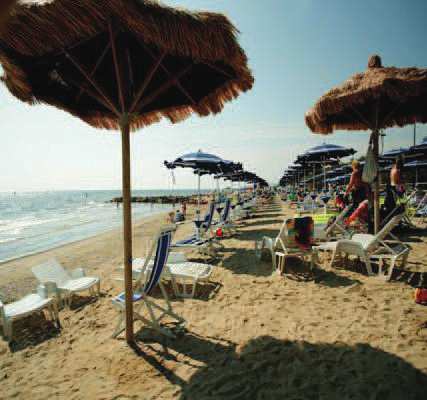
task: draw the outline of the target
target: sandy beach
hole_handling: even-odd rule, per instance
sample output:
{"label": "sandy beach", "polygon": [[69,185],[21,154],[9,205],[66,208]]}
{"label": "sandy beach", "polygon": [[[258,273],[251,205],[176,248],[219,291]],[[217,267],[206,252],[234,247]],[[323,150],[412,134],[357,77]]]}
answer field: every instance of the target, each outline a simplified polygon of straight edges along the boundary
{"label": "sandy beach", "polygon": [[[0,288],[12,299],[35,285],[30,272],[31,266],[54,255],[67,267],[85,266],[89,274],[99,275],[102,280],[102,296],[96,302],[84,297],[77,298],[72,309],[60,311],[62,329],[59,333],[42,317],[31,317],[16,323],[17,340],[10,349],[3,340],[0,344],[0,398],[122,399],[423,399],[427,383],[427,309],[413,302],[413,287],[406,282],[427,271],[427,245],[422,233],[413,232],[407,239],[412,248],[406,273],[397,273],[396,279],[388,283],[366,276],[361,268],[332,269],[316,268],[312,277],[302,265],[294,262],[285,278],[272,273],[271,263],[255,259],[254,241],[264,235],[275,236],[285,216],[293,212],[275,201],[261,207],[255,217],[244,221],[235,237],[224,239],[217,259],[212,262],[216,267],[210,283],[201,286],[195,299],[173,300],[174,310],[187,320],[186,332],[174,340],[166,339],[136,323],[138,339],[136,348],[129,348],[123,339],[115,340],[110,338],[117,315],[111,304],[111,297],[120,292],[120,283],[112,280],[114,268],[121,264],[121,231],[117,230],[96,237],[2,265],[0,269]],[[165,219],[164,215],[135,223],[134,254],[143,255],[142,243]],[[176,238],[182,237],[191,230],[191,225],[181,225]]]}

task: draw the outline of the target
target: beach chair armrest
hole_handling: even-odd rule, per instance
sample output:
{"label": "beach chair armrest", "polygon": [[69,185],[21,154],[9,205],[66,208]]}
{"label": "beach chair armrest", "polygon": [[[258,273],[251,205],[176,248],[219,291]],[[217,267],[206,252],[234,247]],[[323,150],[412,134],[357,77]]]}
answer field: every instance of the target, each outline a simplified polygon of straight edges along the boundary
{"label": "beach chair armrest", "polygon": [[83,268],[76,268],[71,271],[71,277],[74,279],[81,278],[86,276],[86,274]]}
{"label": "beach chair armrest", "polygon": [[0,301],[0,325],[4,325],[6,321],[6,317],[4,309],[4,306],[1,300]]}
{"label": "beach chair armrest", "polygon": [[40,297],[45,299],[52,296],[57,296],[58,292],[58,288],[56,283],[54,282],[44,282],[43,284],[39,284],[36,290],[36,292]]}

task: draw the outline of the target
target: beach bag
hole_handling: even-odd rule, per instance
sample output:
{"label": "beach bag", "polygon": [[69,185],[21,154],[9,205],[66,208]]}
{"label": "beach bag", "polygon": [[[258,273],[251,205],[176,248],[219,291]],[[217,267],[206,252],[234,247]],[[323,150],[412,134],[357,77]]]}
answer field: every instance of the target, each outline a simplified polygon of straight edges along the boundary
{"label": "beach bag", "polygon": [[378,173],[378,168],[374,153],[372,146],[373,145],[369,145],[366,155],[365,162],[363,169],[362,177],[362,181],[369,184],[373,183]]}
{"label": "beach bag", "polygon": [[427,289],[425,288],[417,288],[415,291],[415,301],[417,304],[426,305],[427,305]]}

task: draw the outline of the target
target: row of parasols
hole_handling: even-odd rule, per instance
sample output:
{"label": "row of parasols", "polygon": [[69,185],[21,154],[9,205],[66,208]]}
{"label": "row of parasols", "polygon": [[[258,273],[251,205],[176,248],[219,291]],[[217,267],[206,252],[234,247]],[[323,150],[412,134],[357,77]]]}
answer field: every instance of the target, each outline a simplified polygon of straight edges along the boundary
{"label": "row of parasols", "polygon": [[[313,189],[316,189],[316,182],[323,182],[323,190],[326,190],[327,185],[334,184],[340,185],[348,182],[351,174],[351,164],[341,163],[341,158],[354,155],[356,151],[353,149],[331,144],[324,144],[315,147],[298,156],[294,164],[289,166],[281,178],[279,184],[282,186],[304,187],[304,191],[307,184],[311,184]],[[420,143],[410,147],[390,150],[379,156],[378,162],[380,166],[380,171],[388,171],[391,167],[391,163],[399,157],[406,161],[403,165],[405,171],[412,171],[415,187],[419,182],[419,172],[427,172],[427,136]],[[322,167],[323,171],[319,174],[317,167]],[[364,165],[363,159],[359,164]]]}
{"label": "row of parasols", "polygon": [[198,215],[200,215],[200,210],[201,188],[200,183],[202,175],[209,175],[213,176],[217,183],[217,189],[219,192],[219,183],[220,179],[224,179],[225,181],[249,183],[253,185],[254,188],[268,186],[268,183],[262,178],[251,172],[244,170],[242,163],[223,159],[221,157],[208,153],[203,152],[200,150],[196,152],[186,154],[179,157],[172,162],[164,161],[164,165],[169,169],[173,171],[178,167],[192,169],[198,178],[198,210]]}

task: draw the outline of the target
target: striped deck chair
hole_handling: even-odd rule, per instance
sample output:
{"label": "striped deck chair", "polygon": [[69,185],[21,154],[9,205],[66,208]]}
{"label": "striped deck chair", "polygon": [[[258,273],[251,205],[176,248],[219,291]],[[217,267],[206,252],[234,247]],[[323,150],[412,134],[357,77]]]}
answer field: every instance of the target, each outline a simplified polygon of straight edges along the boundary
{"label": "striped deck chair", "polygon": [[204,221],[201,225],[199,231],[184,239],[178,241],[171,245],[172,248],[190,248],[196,250],[201,254],[209,256],[214,256],[215,250],[213,244],[214,235],[212,229],[213,222],[213,218],[215,211],[215,203],[211,202],[207,211],[204,218]]}
{"label": "striped deck chair", "polygon": [[219,228],[221,228],[229,234],[231,235],[231,234],[235,233],[236,225],[231,222],[230,214],[231,208],[231,203],[230,199],[227,199],[225,205],[224,209],[222,214],[220,220],[216,226]]}
{"label": "striped deck chair", "polygon": [[[167,260],[173,231],[175,230],[175,226],[169,226],[161,229],[156,240],[151,249],[145,263],[144,268],[149,268],[150,260],[155,249],[154,263],[149,274],[141,273],[139,279],[135,282],[133,295],[134,311],[134,320],[140,320],[150,327],[168,337],[175,338],[175,336],[171,330],[161,325],[160,321],[163,317],[168,316],[174,319],[180,324],[186,323],[184,319],[173,312],[171,304],[169,300],[165,289],[161,281],[161,276]],[[112,300],[113,305],[118,309],[120,314],[118,322],[113,334],[114,338],[124,331],[125,311],[125,293],[123,292]],[[166,308],[154,302],[150,297],[153,290],[158,285],[160,288],[166,304]],[[147,308],[148,316],[142,315],[142,308]],[[155,310],[160,312],[159,316],[155,316]]]}
{"label": "striped deck chair", "polygon": [[206,232],[211,229],[211,226],[213,218],[215,211],[215,202],[211,202],[209,205],[209,206],[204,217],[204,221],[202,225],[201,224],[201,229],[202,229]]}

